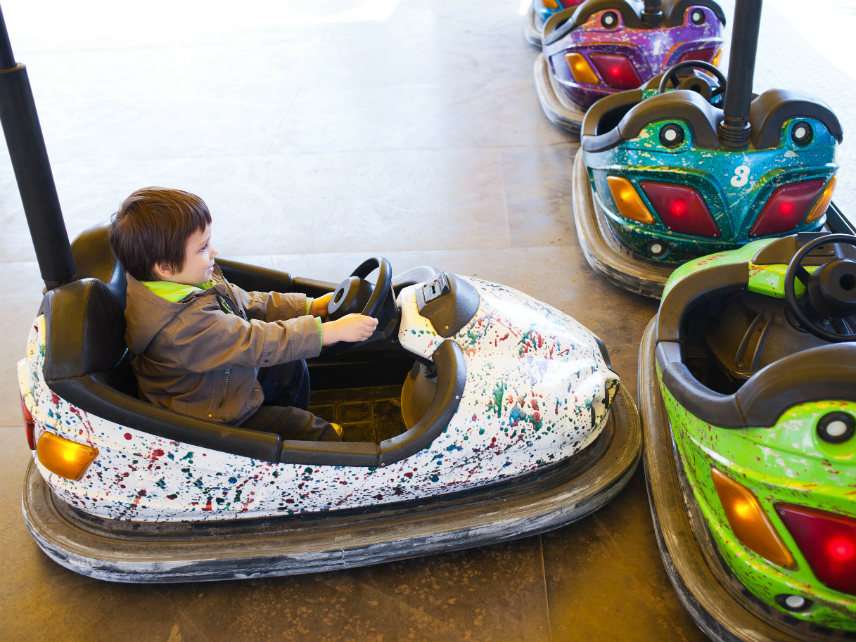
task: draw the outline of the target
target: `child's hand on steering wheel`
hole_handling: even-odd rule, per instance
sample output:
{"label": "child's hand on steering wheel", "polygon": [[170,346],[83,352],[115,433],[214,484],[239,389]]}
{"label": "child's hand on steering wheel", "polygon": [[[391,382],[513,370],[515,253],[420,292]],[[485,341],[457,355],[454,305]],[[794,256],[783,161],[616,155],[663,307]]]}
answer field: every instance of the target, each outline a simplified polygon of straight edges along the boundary
{"label": "child's hand on steering wheel", "polygon": [[332,298],[333,292],[328,293],[316,298],[312,302],[310,308],[310,315],[319,317],[327,318],[327,310],[329,302]]}
{"label": "child's hand on steering wheel", "polygon": [[348,314],[341,318],[334,321],[330,321],[322,324],[323,342],[324,346],[331,345],[340,341],[351,342],[357,342],[367,340],[373,333],[377,326],[378,321],[375,318],[360,314]]}

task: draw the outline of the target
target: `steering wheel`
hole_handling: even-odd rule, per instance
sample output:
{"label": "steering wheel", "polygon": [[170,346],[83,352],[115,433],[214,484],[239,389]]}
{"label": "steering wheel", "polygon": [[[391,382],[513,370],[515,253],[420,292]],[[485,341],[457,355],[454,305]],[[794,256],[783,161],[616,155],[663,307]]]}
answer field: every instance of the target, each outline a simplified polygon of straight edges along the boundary
{"label": "steering wheel", "polygon": [[[392,269],[389,261],[381,257],[371,257],[362,263],[345,279],[338,285],[328,304],[327,313],[328,319],[334,320],[351,313],[359,313],[379,319],[379,315],[383,309],[383,305],[392,294]],[[377,282],[373,285],[365,279],[374,269],[378,269]]]}
{"label": "steering wheel", "polygon": [[[723,73],[715,66],[705,61],[699,60],[687,60],[676,64],[665,71],[658,86],[658,93],[663,94],[670,84],[675,89],[688,89],[701,94],[706,100],[710,101],[726,91],[727,81]],[[678,73],[685,70],[693,70],[697,69],[712,75],[716,80],[716,85],[712,85],[708,80],[694,73],[682,79],[679,77]]]}
{"label": "steering wheel", "polygon": [[[856,341],[856,321],[847,318],[856,315],[856,259],[835,257],[811,273],[803,266],[803,262],[812,250],[820,246],[830,244],[856,246],[856,236],[848,234],[827,234],[807,243],[791,258],[784,279],[785,296],[790,309],[805,329],[820,338],[830,342]],[[797,299],[795,288],[796,278],[806,287],[806,295]],[[834,329],[829,332],[823,325],[825,321]]]}

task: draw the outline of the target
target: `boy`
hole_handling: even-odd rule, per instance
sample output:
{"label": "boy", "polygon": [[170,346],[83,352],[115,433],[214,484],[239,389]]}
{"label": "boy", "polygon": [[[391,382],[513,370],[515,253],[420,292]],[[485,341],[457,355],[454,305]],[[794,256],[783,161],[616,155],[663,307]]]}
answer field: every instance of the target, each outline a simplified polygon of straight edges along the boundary
{"label": "boy", "polygon": [[285,439],[312,440],[341,440],[341,428],[306,411],[309,394],[308,370],[305,359],[317,356],[323,346],[342,341],[354,342],[367,339],[374,332],[378,320],[356,313],[323,323],[331,293],[313,300],[300,293],[248,292],[227,282],[214,262],[217,253],[211,245],[211,215],[202,199],[185,191],[150,187],[135,191],[125,200],[111,222],[110,244],[127,273],[126,341],[134,357],[132,363],[142,397],[152,403],[191,417],[278,433]]}

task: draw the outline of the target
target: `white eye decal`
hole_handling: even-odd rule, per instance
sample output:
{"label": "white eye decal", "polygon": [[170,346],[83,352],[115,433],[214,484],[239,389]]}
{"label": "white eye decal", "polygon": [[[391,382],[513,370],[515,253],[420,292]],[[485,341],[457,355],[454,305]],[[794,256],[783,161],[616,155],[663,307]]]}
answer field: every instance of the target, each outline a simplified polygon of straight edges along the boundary
{"label": "white eye decal", "polygon": [[618,17],[615,12],[609,11],[611,12],[607,12],[602,16],[601,21],[602,27],[610,29],[616,27],[618,24]]}
{"label": "white eye decal", "polygon": [[702,25],[705,21],[705,15],[703,11],[699,9],[694,9],[690,15],[690,19],[693,25]]}

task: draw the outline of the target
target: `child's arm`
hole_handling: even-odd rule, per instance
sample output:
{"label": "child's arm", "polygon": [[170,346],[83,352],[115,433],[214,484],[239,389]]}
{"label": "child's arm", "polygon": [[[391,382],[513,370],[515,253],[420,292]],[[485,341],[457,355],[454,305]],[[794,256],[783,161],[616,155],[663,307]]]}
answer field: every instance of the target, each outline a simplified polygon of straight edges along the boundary
{"label": "child's arm", "polygon": [[267,322],[256,319],[246,320],[237,314],[225,314],[214,300],[196,308],[185,311],[161,331],[160,336],[165,353],[170,355],[175,365],[194,372],[203,372],[231,365],[249,367],[264,367],[280,363],[319,356],[323,343],[323,332],[321,319],[305,315],[290,319]]}
{"label": "child's arm", "polygon": [[335,321],[322,323],[320,319],[305,315],[292,319],[269,322],[252,319],[248,321],[237,315],[224,313],[216,302],[209,302],[199,308],[188,310],[180,315],[160,332],[162,341],[169,341],[168,352],[176,365],[193,372],[205,372],[230,365],[250,367],[264,367],[290,361],[318,356],[323,346],[343,341],[352,342],[368,339],[377,326],[377,319],[353,313]]}
{"label": "child's arm", "polygon": [[[271,322],[290,319],[306,315],[321,316],[313,312],[314,300],[301,293],[291,293],[246,291],[229,282],[233,294],[244,308],[250,318]],[[326,302],[324,308],[326,312]]]}

